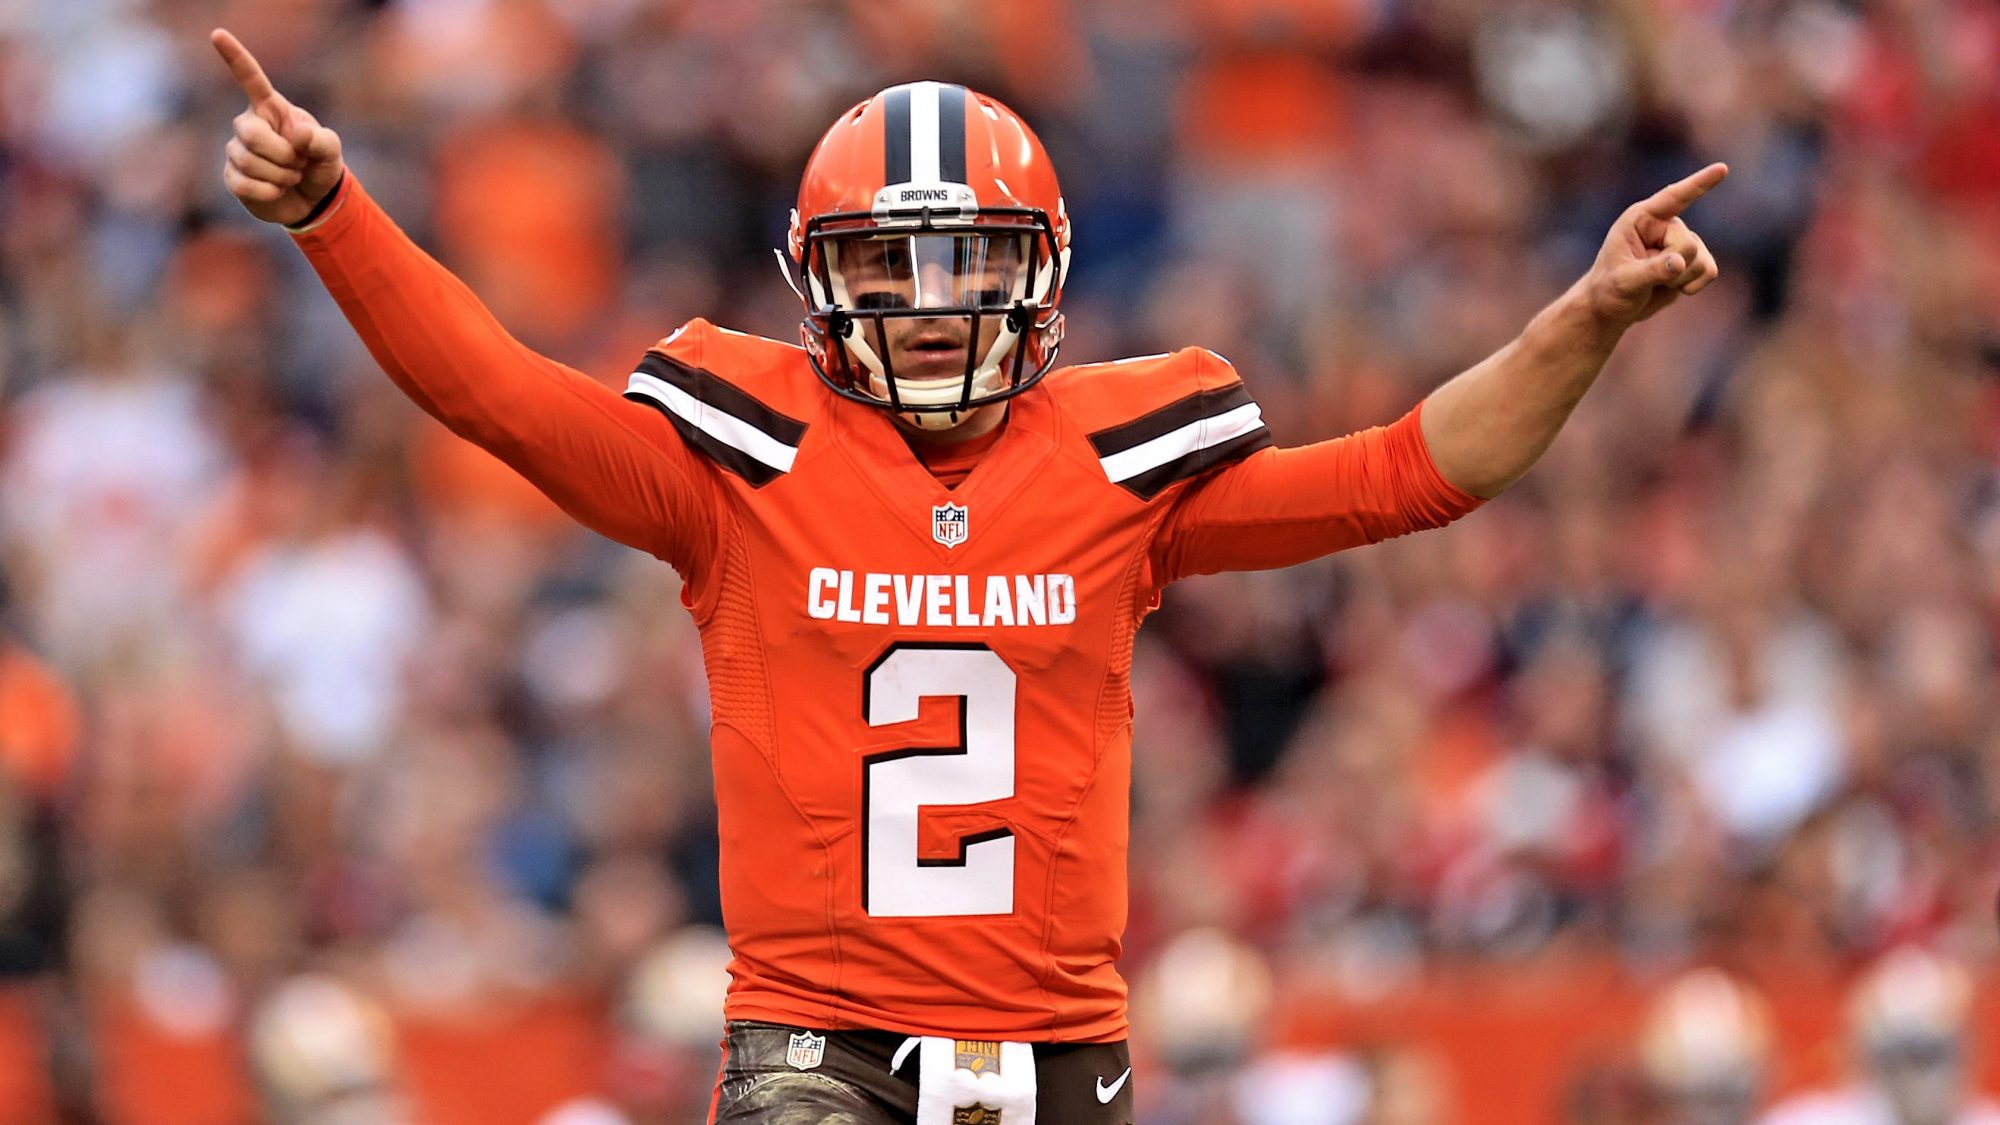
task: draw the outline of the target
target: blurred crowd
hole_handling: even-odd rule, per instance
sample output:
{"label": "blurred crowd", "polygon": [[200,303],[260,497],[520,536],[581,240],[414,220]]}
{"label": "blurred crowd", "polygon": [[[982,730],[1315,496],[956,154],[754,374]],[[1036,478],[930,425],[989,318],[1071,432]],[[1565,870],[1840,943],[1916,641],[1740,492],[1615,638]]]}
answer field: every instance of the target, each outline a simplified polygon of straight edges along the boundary
{"label": "blurred crowd", "polygon": [[[799,311],[771,260],[806,151],[835,113],[891,81],[943,77],[996,94],[1036,124],[1058,164],[1077,232],[1065,357],[1079,362],[1200,343],[1233,359],[1286,444],[1383,423],[1509,337],[1584,268],[1622,207],[1714,158],[1733,174],[1689,216],[1722,261],[1723,282],[1635,330],[1550,455],[1519,487],[1455,527],[1293,569],[1185,582],[1139,639],[1130,945],[1145,1125],[1744,1122],[1784,1095],[1868,1079],[1884,972],[1950,1064],[1931,1085],[1968,1098],[2000,1033],[2000,934],[2000,4],[1952,0],[12,0],[0,15],[0,1122],[617,1125],[698,1121],[716,1065],[722,947],[699,654],[670,569],[596,538],[404,402],[373,366],[284,235],[248,220],[220,188],[221,148],[241,100],[205,43],[211,25],[235,29],[291,97],[337,129],[370,191],[530,344],[619,386],[644,347],[693,315],[792,340]],[[1678,1098],[1675,1075],[1726,1073],[1728,1098]]]}

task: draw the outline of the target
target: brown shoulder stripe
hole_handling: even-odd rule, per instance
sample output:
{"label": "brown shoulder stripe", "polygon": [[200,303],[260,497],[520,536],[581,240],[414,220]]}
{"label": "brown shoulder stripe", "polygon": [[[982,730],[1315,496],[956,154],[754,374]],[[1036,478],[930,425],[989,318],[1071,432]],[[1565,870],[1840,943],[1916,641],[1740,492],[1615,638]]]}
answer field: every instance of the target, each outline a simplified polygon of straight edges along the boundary
{"label": "brown shoulder stripe", "polygon": [[1089,438],[1109,479],[1148,501],[1169,486],[1237,460],[1274,443],[1257,405],[1240,382],[1229,386],[1198,391],[1132,421],[1094,433]]}
{"label": "brown shoulder stripe", "polygon": [[774,410],[713,373],[656,352],[649,352],[631,377],[624,397],[661,409],[689,445],[758,488],[790,470],[808,426]]}

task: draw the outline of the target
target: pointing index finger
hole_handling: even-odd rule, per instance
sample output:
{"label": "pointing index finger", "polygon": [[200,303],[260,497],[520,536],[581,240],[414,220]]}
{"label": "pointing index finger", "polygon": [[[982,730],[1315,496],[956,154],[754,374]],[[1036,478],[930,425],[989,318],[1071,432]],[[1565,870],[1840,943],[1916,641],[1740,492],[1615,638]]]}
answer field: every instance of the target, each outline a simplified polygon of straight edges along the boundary
{"label": "pointing index finger", "polygon": [[253,55],[234,35],[225,29],[217,28],[211,32],[211,42],[254,109],[261,110],[282,106],[284,102]]}
{"label": "pointing index finger", "polygon": [[1726,177],[1729,170],[1725,164],[1719,162],[1711,164],[1691,175],[1660,190],[1640,204],[1641,209],[1650,216],[1663,220],[1670,220],[1678,216]]}

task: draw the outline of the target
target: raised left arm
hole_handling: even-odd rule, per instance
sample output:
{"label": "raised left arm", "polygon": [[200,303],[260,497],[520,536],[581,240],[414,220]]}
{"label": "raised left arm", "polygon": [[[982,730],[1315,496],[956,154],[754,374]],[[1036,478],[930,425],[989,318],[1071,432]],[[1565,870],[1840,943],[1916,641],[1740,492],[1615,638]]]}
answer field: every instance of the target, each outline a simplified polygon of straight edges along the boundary
{"label": "raised left arm", "polygon": [[1723,180],[1728,169],[1715,163],[1628,208],[1613,225],[1590,271],[1536,317],[1515,340],[1430,394],[1421,417],[1423,437],[1438,472],[1453,485],[1474,496],[1490,499],[1519,479],[1544,452],[1595,379],[1627,328],[1714,281],[1718,271],[1713,255],[1679,216],[1697,199]]}

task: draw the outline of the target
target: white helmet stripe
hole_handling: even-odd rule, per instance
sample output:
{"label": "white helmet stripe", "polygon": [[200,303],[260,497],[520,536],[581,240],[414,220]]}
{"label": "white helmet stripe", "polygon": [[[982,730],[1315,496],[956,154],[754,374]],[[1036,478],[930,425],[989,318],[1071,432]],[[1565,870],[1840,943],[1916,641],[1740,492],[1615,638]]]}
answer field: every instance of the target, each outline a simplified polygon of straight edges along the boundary
{"label": "white helmet stripe", "polygon": [[911,85],[910,116],[910,181],[925,184],[937,182],[940,177],[939,113],[940,84],[933,81],[922,81]]}

